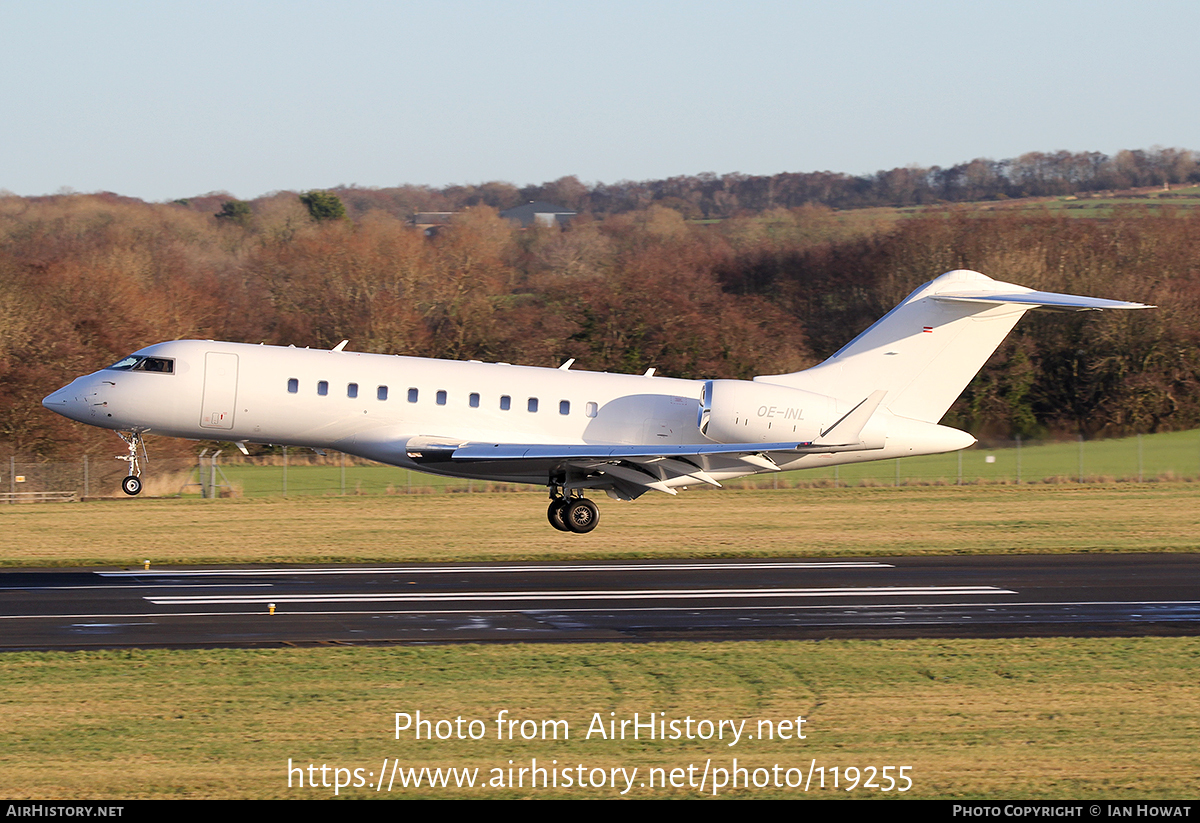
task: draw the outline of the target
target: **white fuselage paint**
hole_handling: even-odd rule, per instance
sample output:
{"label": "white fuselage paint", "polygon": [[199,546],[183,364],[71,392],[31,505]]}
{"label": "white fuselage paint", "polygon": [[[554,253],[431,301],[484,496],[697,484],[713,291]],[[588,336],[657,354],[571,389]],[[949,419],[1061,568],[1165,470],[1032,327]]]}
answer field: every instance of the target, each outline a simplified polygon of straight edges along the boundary
{"label": "white fuselage paint", "polygon": [[[408,468],[467,477],[545,484],[545,475],[523,476],[518,468],[497,474],[464,467],[419,465],[405,455],[405,443],[417,437],[467,442],[573,445],[712,444],[697,428],[697,411],[703,381],[285,347],[191,340],[155,344],[135,354],[174,360],[173,374],[104,369],[79,378],[45,399],[46,407],[78,421],[111,429],[194,439],[212,439],[336,450]],[[942,452],[971,445],[971,436],[946,427],[895,417],[881,409],[879,423],[887,430],[886,446],[867,452],[799,455],[779,466],[792,469]],[[817,417],[808,418],[812,430],[828,428],[859,401],[823,397]],[[745,465],[711,472],[717,480],[753,473],[758,469]],[[780,431],[777,441],[796,436]],[[507,410],[501,407],[501,397],[509,397]],[[351,397],[350,384],[357,385],[357,396]]]}
{"label": "white fuselage paint", "polygon": [[[762,471],[799,469],[953,451],[973,444],[971,435],[936,423],[1026,310],[1038,308],[1060,311],[1150,308],[1142,304],[1042,292],[957,269],[925,284],[826,361],[806,371],[737,380],[698,381],[371,354],[204,341],[175,341],[147,347],[114,366],[80,378],[42,401],[47,408],[76,420],[122,432],[332,449],[407,468],[454,476],[549,485],[552,493],[598,488],[628,500],[650,489],[671,493],[692,483],[712,483]],[[571,505],[572,529],[589,530],[595,525],[595,509]],[[131,469],[136,470],[137,438],[129,438]]]}

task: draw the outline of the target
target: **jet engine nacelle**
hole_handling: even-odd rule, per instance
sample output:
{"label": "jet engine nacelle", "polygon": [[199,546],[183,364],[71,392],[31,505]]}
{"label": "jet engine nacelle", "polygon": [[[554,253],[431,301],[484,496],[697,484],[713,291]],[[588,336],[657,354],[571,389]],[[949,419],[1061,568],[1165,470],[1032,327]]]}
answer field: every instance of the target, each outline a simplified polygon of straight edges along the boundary
{"label": "jet engine nacelle", "polygon": [[774,384],[733,380],[711,380],[704,384],[698,418],[699,429],[705,437],[719,443],[783,442],[793,440],[804,442],[815,440],[840,418],[834,398]]}

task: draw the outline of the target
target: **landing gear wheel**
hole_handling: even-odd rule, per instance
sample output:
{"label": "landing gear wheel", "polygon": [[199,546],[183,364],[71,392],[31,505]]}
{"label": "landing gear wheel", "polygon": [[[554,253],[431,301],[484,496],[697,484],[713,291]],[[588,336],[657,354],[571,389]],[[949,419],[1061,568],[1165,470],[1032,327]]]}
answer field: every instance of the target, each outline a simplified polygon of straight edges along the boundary
{"label": "landing gear wheel", "polygon": [[597,526],[599,518],[599,511],[595,504],[585,498],[576,498],[570,502],[564,514],[564,519],[572,532],[582,534],[590,532]]}
{"label": "landing gear wheel", "polygon": [[566,532],[571,531],[570,527],[566,521],[566,509],[570,501],[561,498],[552,500],[547,511],[547,515],[549,522],[555,529]]}
{"label": "landing gear wheel", "polygon": [[122,480],[121,487],[125,494],[132,496],[138,495],[142,489],[140,478],[142,460],[148,461],[144,442],[140,431],[135,430],[127,434],[118,430],[116,434],[127,445],[128,449],[127,455],[118,455],[116,459],[129,463],[129,475]]}

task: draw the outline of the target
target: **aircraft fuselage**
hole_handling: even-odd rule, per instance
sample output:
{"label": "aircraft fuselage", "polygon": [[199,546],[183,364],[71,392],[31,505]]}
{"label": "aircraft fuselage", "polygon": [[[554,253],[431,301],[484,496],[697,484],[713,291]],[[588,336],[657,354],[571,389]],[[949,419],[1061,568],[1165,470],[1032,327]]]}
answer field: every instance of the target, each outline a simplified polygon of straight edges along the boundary
{"label": "aircraft fuselage", "polygon": [[[170,371],[104,369],[79,378],[45,399],[44,406],[77,421],[114,430],[175,437],[331,449],[430,473],[545,484],[543,473],[522,476],[519,465],[484,471],[417,463],[406,455],[405,442],[418,437],[460,442],[682,446],[712,444],[697,428],[698,403],[705,381],[335,351],[209,341],[185,340],[152,345],[131,355],[170,362]],[[854,402],[810,395],[804,404],[750,403],[744,415],[772,425],[772,441],[811,439],[848,411]],[[895,419],[890,430],[925,430],[919,442],[893,443],[869,454],[800,455],[780,468],[798,468],[952,450],[971,444],[968,436],[942,426]],[[749,381],[719,381],[742,384],[750,392],[772,389]],[[738,476],[754,472],[747,465],[721,475]]]}
{"label": "aircraft fuselage", "polygon": [[158,343],[67,385],[42,401],[47,408],[78,421],[115,430],[129,446],[130,475],[122,485],[129,495],[140,492],[138,451],[144,434],[200,439],[331,449],[406,468],[458,477],[547,485],[551,493],[549,520],[557,529],[584,532],[594,529],[599,511],[580,493],[591,488],[627,500],[651,490],[667,493],[760,472],[799,469],[953,451],[973,444],[971,435],[937,423],[1026,310],[1072,311],[1150,308],[1143,304],[1042,292],[957,269],[927,283],[823,363],[803,371],[744,380],[689,380],[361,353],[341,350],[318,350],[197,340]]}

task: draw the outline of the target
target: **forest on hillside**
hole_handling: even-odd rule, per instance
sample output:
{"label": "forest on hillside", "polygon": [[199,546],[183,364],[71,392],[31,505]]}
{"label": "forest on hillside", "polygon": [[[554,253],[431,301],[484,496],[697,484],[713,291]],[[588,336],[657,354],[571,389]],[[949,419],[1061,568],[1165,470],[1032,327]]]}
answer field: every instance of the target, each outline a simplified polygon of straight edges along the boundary
{"label": "forest on hillside", "polygon": [[655,204],[617,214],[578,217],[568,225],[520,230],[486,204],[463,209],[436,237],[427,237],[388,209],[348,210],[349,216],[320,219],[295,195],[274,195],[243,211],[176,203],[153,204],[109,195],[67,194],[41,198],[0,197],[0,450],[43,459],[83,451],[112,455],[113,435],[64,420],[40,407],[40,398],[79,375],[100,368],[145,345],[176,338],[208,338],[327,348],[349,338],[351,350],[554,366],[571,357],[587,370],[657,373],[684,378],[744,378],[805,368],[828,356],[923,282],[949,269],[966,268],[1035,288],[1158,304],[1146,312],[1027,316],[957,403],[945,421],[981,436],[1114,435],[1196,427],[1200,419],[1200,217],[1188,212],[1126,210],[1099,221],[1025,213],[932,212],[878,225],[853,222],[823,205],[768,209],[711,223],[690,222],[680,210]]}
{"label": "forest on hillside", "polygon": [[[1098,152],[1030,152],[1018,157],[998,160],[980,158],[946,167],[905,166],[863,175],[822,171],[753,175],[739,173],[686,175],[657,180],[585,184],[574,176],[522,187],[500,181],[440,187],[405,185],[381,188],[342,186],[329,190],[343,202],[348,214],[354,219],[376,210],[407,218],[418,212],[445,212],[486,205],[501,211],[533,201],[547,201],[561,207],[601,217],[643,210],[655,204],[675,210],[688,219],[723,219],[775,209],[819,205],[837,209],[915,206],[1087,194],[1200,183],[1200,153],[1185,149],[1156,147],[1146,150],[1122,150],[1111,156]],[[204,213],[215,212],[230,195],[217,193],[176,202]],[[293,200],[296,193],[280,192],[250,201],[255,211],[277,208],[276,200]]]}

